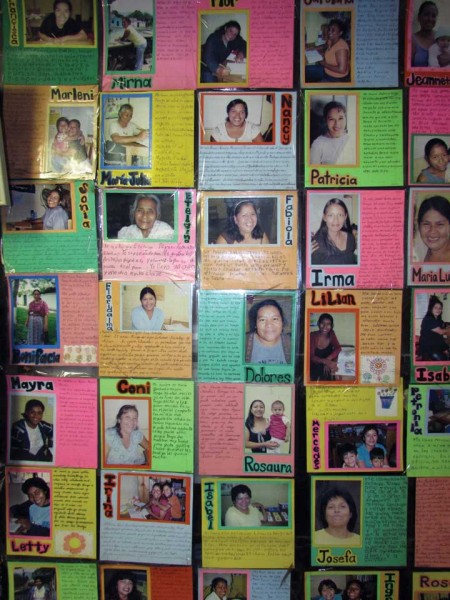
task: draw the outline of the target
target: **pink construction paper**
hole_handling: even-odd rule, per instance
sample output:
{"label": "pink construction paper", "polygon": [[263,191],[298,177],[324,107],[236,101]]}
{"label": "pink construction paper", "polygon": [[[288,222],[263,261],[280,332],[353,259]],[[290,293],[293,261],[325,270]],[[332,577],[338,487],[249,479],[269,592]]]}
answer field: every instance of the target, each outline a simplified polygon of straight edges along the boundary
{"label": "pink construction paper", "polygon": [[61,338],[61,347],[68,345],[83,345],[98,346],[98,274],[76,274],[72,275],[64,274],[59,276],[60,292],[60,316]]}

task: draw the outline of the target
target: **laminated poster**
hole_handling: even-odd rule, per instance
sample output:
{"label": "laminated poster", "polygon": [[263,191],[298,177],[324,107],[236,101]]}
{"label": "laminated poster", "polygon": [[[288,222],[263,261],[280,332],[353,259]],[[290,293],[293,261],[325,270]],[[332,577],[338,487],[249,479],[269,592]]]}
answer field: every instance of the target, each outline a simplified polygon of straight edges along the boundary
{"label": "laminated poster", "polygon": [[10,186],[11,206],[3,208],[3,255],[7,272],[33,272],[40,273],[47,272],[76,271],[97,272],[98,264],[94,181],[51,181],[43,182],[39,181],[31,181],[12,182]]}
{"label": "laminated poster", "polygon": [[[45,85],[66,85],[95,84],[98,78],[98,55],[97,2],[93,0],[80,0],[64,7],[54,6],[53,1],[9,0],[4,8],[3,29],[3,52],[4,82],[8,84]],[[24,121],[21,114],[21,126]]]}
{"label": "laminated poster", "polygon": [[96,469],[67,469],[40,467],[6,468],[7,526],[7,554],[23,557],[45,557],[86,558],[95,559],[97,527],[96,518]]}
{"label": "laminated poster", "polygon": [[[346,571],[305,572],[305,600],[321,600],[327,597],[337,600],[342,600],[342,596],[345,592],[347,598],[357,598],[357,592],[360,598],[370,598],[374,600],[398,600],[400,587],[400,579],[398,571],[353,571]],[[331,596],[332,590],[335,593]]]}
{"label": "laminated poster", "polygon": [[434,0],[432,5],[428,3],[423,7],[423,0],[407,0],[406,22],[405,51],[405,86],[432,86],[436,92],[437,87],[448,87],[450,83],[450,61],[448,53],[448,48],[450,40],[450,6],[446,0]]}
{"label": "laminated poster", "polygon": [[196,85],[196,2],[191,0],[181,3],[174,0],[116,0],[103,3],[103,33],[102,90],[179,89],[194,89]]}
{"label": "laminated poster", "polygon": [[[199,92],[199,117],[198,188],[205,190],[283,190],[296,188],[296,167],[298,160],[296,156],[296,108],[297,96],[295,92]],[[279,4],[273,6],[278,10]]]}
{"label": "laminated poster", "polygon": [[99,341],[100,348],[99,375],[105,377],[126,377],[131,373],[137,377],[166,378],[174,378],[174,365],[176,365],[176,379],[191,379],[192,372],[192,285],[185,283],[156,283],[145,281],[129,283],[118,281],[102,281],[99,285],[99,301],[100,328]]}
{"label": "laminated poster", "polygon": [[98,336],[98,279],[96,273],[77,273],[79,274],[25,275],[9,275],[8,282],[10,318],[11,363],[16,365],[57,366],[97,366]]}
{"label": "laminated poster", "polygon": [[293,567],[294,559],[294,489],[293,480],[261,479],[227,479],[203,478],[201,482],[202,492],[202,563],[204,567],[238,568],[251,569],[255,568],[286,569]]}
{"label": "laminated poster", "polygon": [[305,185],[311,187],[382,187],[403,186],[403,99],[401,90],[363,90],[347,91],[328,89],[305,92],[305,137],[304,142],[305,164]]}
{"label": "laminated poster", "polygon": [[[114,563],[100,565],[100,572],[101,600],[108,600],[114,597],[121,585],[127,589],[131,588],[131,593],[124,592],[131,597],[146,599],[155,598],[177,598],[181,600],[191,600],[193,596],[193,576],[191,567],[172,567],[140,566]],[[140,592],[139,597],[134,593]]]}
{"label": "laminated poster", "polygon": [[[194,416],[194,386],[193,381],[129,379],[100,379],[100,390],[102,422],[101,428],[102,446],[101,462],[103,468],[153,469],[158,471],[193,472]],[[128,449],[122,441],[125,436],[130,438]]]}
{"label": "laminated poster", "polygon": [[25,465],[44,467],[52,466],[56,467],[97,468],[98,445],[97,414],[97,380],[90,378],[45,377],[16,375],[7,375],[8,397],[8,444],[7,463],[13,465]]}
{"label": "laminated poster", "polygon": [[427,289],[413,289],[412,306],[412,316],[411,347],[412,369],[411,376],[418,384],[448,384],[450,380],[450,347],[448,343],[450,332],[450,298],[448,288],[441,288]]}
{"label": "laminated poster", "polygon": [[447,511],[442,511],[442,501],[450,494],[450,479],[440,477],[438,478],[417,478],[416,483],[415,510],[415,533],[414,566],[420,567],[446,568],[448,564],[448,542],[450,530],[450,519]]}
{"label": "laminated poster", "polygon": [[[5,143],[8,171],[10,179],[31,179],[35,178],[65,180],[94,179],[97,150],[97,116],[98,90],[96,85],[62,86],[9,86],[4,87],[3,110],[5,129]],[[21,134],[16,123],[20,123]]]}
{"label": "laminated poster", "polygon": [[201,247],[201,285],[203,289],[297,289],[298,268],[297,253],[297,226],[298,200],[296,192],[242,192],[237,195],[231,192],[203,192],[200,196],[202,230]]}
{"label": "laminated poster", "polygon": [[306,390],[307,398],[307,472],[336,472],[344,475],[362,471],[384,473],[403,470],[402,449],[403,417],[403,388],[387,387],[381,388],[307,386]]}
{"label": "laminated poster", "polygon": [[409,387],[409,391],[407,409],[408,413],[407,436],[407,454],[408,460],[407,475],[414,477],[450,477],[450,468],[448,459],[450,448],[450,385],[444,386],[413,385]]}
{"label": "laminated poster", "polygon": [[402,315],[402,290],[375,290],[329,291],[306,290],[305,330],[305,371],[304,375],[306,384],[333,385],[400,385],[400,378],[401,323]]}
{"label": "laminated poster", "polygon": [[[367,566],[373,567],[393,565],[406,566],[407,530],[407,478],[402,476],[333,477],[313,477],[311,487],[311,505],[312,509],[311,528],[311,564],[315,566],[333,568],[334,566],[355,568]],[[389,544],[379,544],[382,539],[389,539]]]}
{"label": "laminated poster", "polygon": [[333,2],[320,0],[301,0],[301,55],[301,87],[334,87],[338,88],[353,87],[398,87],[398,0],[380,0],[376,4],[369,0],[349,0]]}
{"label": "laminated poster", "polygon": [[404,192],[400,190],[368,190],[350,191],[336,190],[324,192],[307,191],[306,286],[312,288],[403,288],[403,269]]}
{"label": "laminated poster", "polygon": [[231,570],[219,569],[199,569],[198,580],[198,600],[215,600],[215,595],[221,599],[223,592],[228,600],[274,600],[290,600],[290,585],[291,577],[289,571],[281,570],[235,569]]}
{"label": "laminated poster", "polygon": [[100,561],[127,561],[137,563],[151,563],[185,565],[191,565],[192,525],[192,475],[181,475],[143,471],[137,472],[101,471],[100,507]]}
{"label": "laminated poster", "polygon": [[227,292],[199,291],[198,324],[198,381],[215,382],[219,381],[267,384],[294,383],[296,320],[296,292],[286,292],[275,290],[271,292]]}
{"label": "laminated poster", "polygon": [[[450,136],[448,128],[448,112],[447,108],[450,101],[450,88],[411,88],[409,92],[409,147],[408,180],[409,185],[436,186],[450,185],[450,171],[448,150],[450,145]],[[436,188],[435,192],[438,196],[440,191]]]}
{"label": "laminated poster", "polygon": [[233,87],[258,88],[271,86],[275,88],[292,87],[293,75],[294,19],[294,0],[280,0],[275,3],[271,0],[198,0],[198,70],[197,79],[199,87]]}
{"label": "laminated poster", "polygon": [[148,277],[162,281],[195,281],[196,205],[196,190],[163,190],[137,189],[128,191],[116,190],[100,190],[103,222],[102,267],[103,278],[138,280]]}
{"label": "laminated poster", "polygon": [[98,600],[97,565],[93,563],[67,562],[8,561],[9,600],[20,600],[31,598],[38,593],[47,593],[41,598],[63,598],[67,600],[78,600],[80,593],[80,582],[82,582],[84,600]]}
{"label": "laminated poster", "polygon": [[444,571],[440,572],[434,571],[432,572],[416,572],[412,574],[413,580],[413,593],[412,600],[448,600],[448,590],[450,586],[450,571]]}
{"label": "laminated poster", "polygon": [[194,187],[194,91],[134,92],[123,92],[117,93],[102,93],[101,98],[101,117],[98,186],[108,188],[186,187]]}
{"label": "laminated poster", "polygon": [[408,243],[408,284],[413,285],[446,285],[450,280],[450,188],[430,188],[422,188],[410,189]]}
{"label": "laminated poster", "polygon": [[[217,383],[198,383],[199,411],[199,473],[205,475],[217,475],[286,476],[294,476],[295,406],[295,391],[293,385],[272,385]],[[221,431],[221,436],[211,435],[214,430]]]}

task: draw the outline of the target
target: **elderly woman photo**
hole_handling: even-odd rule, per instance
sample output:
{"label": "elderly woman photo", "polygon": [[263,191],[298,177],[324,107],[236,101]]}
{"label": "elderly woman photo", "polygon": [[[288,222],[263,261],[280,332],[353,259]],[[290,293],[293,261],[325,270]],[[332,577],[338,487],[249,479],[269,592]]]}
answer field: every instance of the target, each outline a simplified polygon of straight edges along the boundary
{"label": "elderly woman photo", "polygon": [[307,83],[320,82],[341,83],[349,81],[350,65],[350,49],[345,37],[347,26],[345,22],[337,18],[332,18],[326,27],[326,42],[321,46],[314,47],[324,58],[314,65],[306,65],[305,79]]}
{"label": "elderly woman photo", "polygon": [[322,134],[315,138],[311,145],[309,163],[312,165],[329,164],[338,165],[354,165],[356,162],[356,150],[354,141],[349,134],[347,124],[347,108],[342,102],[334,101],[330,101],[323,107],[322,130]]}
{"label": "elderly woman photo", "polygon": [[355,501],[350,492],[343,488],[332,487],[323,491],[318,500],[318,519],[321,525],[320,529],[315,531],[314,542],[316,546],[357,546],[361,544],[360,536],[354,530],[358,522],[358,515]]}
{"label": "elderly woman photo", "polygon": [[107,465],[144,465],[149,463],[147,452],[149,449],[149,442],[145,436],[139,428],[139,416],[137,407],[133,404],[124,404],[118,411],[115,425],[106,429],[105,436],[105,461]]}
{"label": "elderly woman photo", "polygon": [[246,56],[247,44],[241,35],[241,26],[236,20],[229,20],[210,34],[202,46],[201,59],[201,83],[215,83],[223,81],[224,77],[230,76],[230,70],[226,65],[227,58],[230,54],[234,54],[236,62],[243,62]]}
{"label": "elderly woman photo", "polygon": [[147,286],[140,291],[140,299],[141,305],[133,309],[131,315],[132,325],[132,329],[138,331],[161,331],[163,327],[165,317],[163,311],[156,306],[157,299],[154,291],[151,287]]}
{"label": "elderly woman photo", "polygon": [[130,208],[129,216],[131,225],[122,227],[118,233],[118,239],[129,240],[158,239],[171,239],[174,234],[173,228],[167,223],[160,220],[161,212],[160,200],[158,196],[151,194],[137,194]]}
{"label": "elderly woman photo", "polygon": [[23,418],[13,423],[11,428],[10,445],[10,460],[16,461],[51,462],[53,457],[51,450],[53,446],[53,425],[43,420],[45,406],[39,399],[31,399],[26,402],[24,411],[22,414]]}
{"label": "elderly woman photo", "polygon": [[421,240],[426,248],[426,252],[423,258],[417,262],[434,263],[450,263],[450,203],[448,199],[442,196],[436,195],[424,199],[420,206],[417,217],[418,232]]}
{"label": "elderly woman photo", "polygon": [[69,217],[64,207],[62,206],[64,194],[67,191],[62,188],[56,187],[52,190],[47,188],[42,191],[42,199],[46,205],[46,209],[43,218],[43,230],[67,230]]}
{"label": "elderly woman photo", "polygon": [[229,102],[226,108],[227,115],[226,119],[215,127],[210,138],[210,142],[247,143],[263,143],[264,141],[259,126],[248,120],[248,104],[242,99],[238,98]]}
{"label": "elderly woman photo", "polygon": [[28,497],[27,501],[21,504],[14,505],[10,507],[10,518],[20,527],[13,532],[19,535],[46,537],[50,537],[50,518],[51,514],[50,493],[50,489],[48,484],[40,477],[34,476],[24,481],[20,489],[24,495]]}
{"label": "elderly woman photo", "polygon": [[332,198],[325,205],[320,226],[312,238],[311,255],[311,265],[353,265],[357,263],[355,238],[352,232],[352,228],[347,207],[344,201],[338,198]]}
{"label": "elderly woman photo", "polygon": [[210,585],[211,591],[203,600],[227,600],[228,588],[228,582],[225,578],[221,577],[215,577],[212,581]]}
{"label": "elderly woman photo", "polygon": [[289,334],[283,332],[283,328],[287,324],[281,305],[274,299],[268,298],[253,304],[248,313],[249,331],[246,335],[246,343],[245,362],[249,363],[266,364],[291,364],[291,339]]}
{"label": "elderly woman photo", "polygon": [[247,245],[266,244],[270,243],[268,236],[263,230],[259,222],[259,218],[257,206],[253,200],[241,200],[235,204],[233,208],[228,211],[228,220],[226,230],[221,233],[216,240],[214,244],[243,244]]}
{"label": "elderly woman photo", "polygon": [[143,597],[141,593],[137,588],[137,579],[135,575],[131,570],[119,569],[115,570],[106,587],[105,600],[143,600]]}
{"label": "elderly woman photo", "polygon": [[442,320],[443,307],[443,302],[434,294],[429,298],[428,309],[421,323],[420,333],[418,349],[419,355],[415,360],[427,361],[446,362],[450,361],[450,348],[448,342],[450,338],[450,325]]}
{"label": "elderly woman photo", "polygon": [[44,19],[40,28],[39,35],[41,41],[54,44],[77,43],[83,42],[87,40],[87,36],[81,25],[72,18],[72,3],[68,0],[55,0],[53,4],[53,12]]}
{"label": "elderly woman photo", "polygon": [[252,493],[249,487],[244,484],[235,485],[231,490],[231,498],[233,506],[228,507],[225,516],[225,526],[234,528],[247,527],[260,527],[263,523],[267,522],[267,514],[262,504],[257,502],[251,502]]}
{"label": "elderly woman photo", "polygon": [[120,105],[117,119],[108,119],[104,122],[105,128],[104,135],[105,139],[104,150],[104,161],[106,165],[127,165],[131,166],[139,164],[142,166],[149,166],[150,162],[150,140],[148,124],[150,105],[150,99],[135,99],[136,105],[140,100],[141,118],[147,125],[147,127],[142,127],[133,121],[134,108],[131,104],[127,103]]}

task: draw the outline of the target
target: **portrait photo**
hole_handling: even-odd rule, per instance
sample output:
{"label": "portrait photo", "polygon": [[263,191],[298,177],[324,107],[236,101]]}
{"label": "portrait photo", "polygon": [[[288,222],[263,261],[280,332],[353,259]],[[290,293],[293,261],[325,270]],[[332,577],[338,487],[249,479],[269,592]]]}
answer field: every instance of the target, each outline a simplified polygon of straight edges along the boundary
{"label": "portrait photo", "polygon": [[149,74],[154,72],[154,58],[153,43],[155,36],[155,19],[154,0],[114,0],[104,5],[105,27],[105,40],[107,55],[106,72],[113,74],[127,73],[142,74]]}
{"label": "portrait photo", "polygon": [[232,86],[245,86],[248,82],[248,64],[247,60],[249,36],[249,16],[248,11],[237,11],[227,10],[225,15],[223,11],[203,11],[199,13],[199,55],[200,59],[199,72],[199,85],[208,85],[216,87],[220,84],[232,84]]}
{"label": "portrait photo", "polygon": [[354,266],[359,264],[359,258],[358,237],[360,233],[360,217],[359,213],[360,201],[360,195],[356,193],[338,195],[327,193],[310,193],[308,199],[309,230],[308,235],[310,242],[310,264],[328,266]]}
{"label": "portrait photo", "polygon": [[250,528],[255,529],[262,527],[291,527],[291,509],[289,501],[290,495],[290,484],[286,482],[275,482],[257,481],[250,479],[243,479],[232,482],[220,482],[220,502],[221,528],[232,529]]}
{"label": "portrait photo", "polygon": [[330,11],[304,10],[304,63],[305,67],[304,80],[306,84],[343,85],[352,83],[352,51],[355,47],[355,41],[352,37],[353,15],[352,10]]}
{"label": "portrait photo", "polygon": [[121,300],[121,316],[120,331],[127,331],[142,332],[187,333],[191,331],[191,289],[189,284],[153,283],[146,284],[140,283],[122,283],[120,292]]}
{"label": "portrait photo", "polygon": [[409,36],[411,43],[410,53],[411,67],[423,69],[438,69],[446,73],[450,72],[450,6],[446,0],[425,1],[421,0],[410,0],[411,12]]}
{"label": "portrait photo", "polygon": [[410,242],[411,253],[410,257],[411,263],[432,263],[436,269],[441,265],[448,268],[450,264],[450,190],[442,189],[430,189],[426,190],[411,190],[410,205]]}
{"label": "portrait photo", "polygon": [[93,173],[94,143],[94,107],[77,105],[69,106],[58,105],[50,105],[49,112],[47,146],[48,150],[47,154],[48,158],[47,165],[48,170],[57,173]]}
{"label": "portrait photo", "polygon": [[204,93],[201,97],[200,116],[201,144],[275,144],[275,94],[247,93],[222,93]]}
{"label": "portrait photo", "polygon": [[249,584],[247,572],[229,571],[222,570],[217,572],[203,570],[200,585],[201,585],[200,596],[201,600],[247,600],[249,597],[248,588]]}
{"label": "portrait photo", "polygon": [[279,294],[248,294],[245,298],[245,363],[270,365],[291,364],[293,359],[291,339],[292,335],[292,320],[293,316],[292,297]]}
{"label": "portrait photo", "polygon": [[35,48],[44,48],[52,47],[56,48],[67,47],[78,47],[93,46],[96,42],[95,37],[96,7],[93,0],[37,0],[23,0],[25,23],[25,45]]}
{"label": "portrait photo", "polygon": [[12,334],[12,343],[14,347],[59,347],[59,291],[58,278],[40,276],[26,277],[12,276],[9,278],[10,288],[11,324]]}
{"label": "portrait photo", "polygon": [[292,399],[292,390],[287,386],[272,386],[268,385],[260,386],[250,385],[245,387],[244,414],[244,448],[245,454],[258,454],[287,455],[291,453],[291,436],[293,432]]}
{"label": "portrait photo", "polygon": [[385,469],[397,467],[397,453],[401,446],[401,439],[397,422],[369,423],[350,422],[346,423],[328,423],[328,469]]}
{"label": "portrait photo", "polygon": [[133,468],[151,468],[151,398],[108,398],[102,397],[103,407],[103,463],[105,467],[118,466],[133,466]]}
{"label": "portrait photo", "polygon": [[138,192],[105,192],[103,196],[103,221],[106,226],[103,232],[105,240],[164,242],[177,242],[178,193],[161,193],[150,190],[143,190]]}
{"label": "portrait photo", "polygon": [[429,363],[437,365],[450,363],[450,348],[449,344],[450,334],[450,295],[447,290],[437,290],[415,291],[414,302],[413,336],[412,340],[414,345],[414,363]]}
{"label": "portrait photo", "polygon": [[52,567],[48,567],[40,565],[33,567],[32,563],[22,563],[20,567],[15,567],[13,575],[14,581],[14,600],[36,600],[40,599],[47,600],[53,600],[57,597],[57,582],[56,569]]}
{"label": "portrait photo", "polygon": [[313,483],[314,502],[313,507],[313,517],[312,521],[314,530],[312,543],[316,546],[341,546],[346,547],[361,546],[361,525],[362,521],[361,492],[362,480],[336,479],[328,479],[324,480],[316,479]]}
{"label": "portrait photo", "polygon": [[10,186],[11,206],[3,208],[3,232],[9,232],[28,233],[58,231],[59,232],[72,231],[76,229],[75,219],[74,192],[72,185],[68,183],[47,182],[43,183],[30,183],[22,182]]}
{"label": "portrait photo", "polygon": [[116,600],[120,599],[133,600],[146,600],[150,597],[150,593],[147,569],[140,569],[130,565],[129,568],[108,566],[108,567],[101,566],[102,600]]}
{"label": "portrait photo", "polygon": [[358,352],[357,343],[358,337],[357,332],[358,319],[356,311],[344,310],[340,311],[321,312],[308,311],[309,331],[309,378],[310,382],[327,381],[353,381],[357,376],[357,360]]}
{"label": "portrait photo", "polygon": [[417,183],[427,185],[450,185],[450,179],[449,154],[450,139],[450,135],[411,135],[410,183],[413,184]]}
{"label": "portrait photo", "polygon": [[37,395],[13,392],[9,396],[9,427],[10,431],[9,446],[9,462],[13,464],[45,463],[50,465],[54,463],[56,440],[55,430],[56,416],[56,394],[41,394]]}
{"label": "portrait photo", "polygon": [[434,386],[427,389],[427,433],[440,435],[450,434],[450,387],[443,388]]}
{"label": "portrait photo", "polygon": [[155,521],[167,523],[174,522],[189,524],[190,520],[190,482],[189,478],[169,476],[139,475],[120,473],[119,478],[119,495],[120,509],[119,520],[142,520]]}
{"label": "portrait photo", "polygon": [[358,95],[342,93],[334,94],[310,94],[309,99],[309,141],[310,147],[308,161],[309,166],[321,165],[356,166],[358,162],[359,131],[358,118]]}
{"label": "portrait photo", "polygon": [[39,471],[17,470],[9,469],[7,476],[7,489],[9,520],[9,535],[33,537],[50,537],[52,517],[51,502],[52,477],[50,471]]}
{"label": "portrait photo", "polygon": [[275,196],[271,197],[246,196],[229,198],[209,197],[206,201],[205,237],[208,245],[223,245],[238,244],[248,246],[279,245],[279,198]]}
{"label": "portrait photo", "polygon": [[102,98],[102,123],[101,127],[102,143],[101,167],[110,168],[121,168],[125,166],[132,168],[151,168],[152,164],[152,98],[151,94],[119,95],[104,94]]}
{"label": "portrait photo", "polygon": [[325,572],[318,574],[308,574],[309,582],[310,595],[306,600],[343,600],[343,598],[355,600],[376,600],[378,597],[377,587],[378,575],[358,572],[335,572],[329,574]]}

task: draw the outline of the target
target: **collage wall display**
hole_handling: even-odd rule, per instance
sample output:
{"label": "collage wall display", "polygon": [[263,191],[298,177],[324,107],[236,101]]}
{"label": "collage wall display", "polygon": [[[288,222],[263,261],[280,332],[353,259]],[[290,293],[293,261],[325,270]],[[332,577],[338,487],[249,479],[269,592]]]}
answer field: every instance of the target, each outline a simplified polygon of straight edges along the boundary
{"label": "collage wall display", "polygon": [[2,525],[0,596],[13,600],[147,600],[174,598],[187,600],[448,600],[450,519],[442,505],[450,493],[450,137],[450,4],[445,0],[7,0],[2,11],[2,110],[0,198],[5,332],[0,335],[5,392],[0,407],[2,447],[0,478]]}

